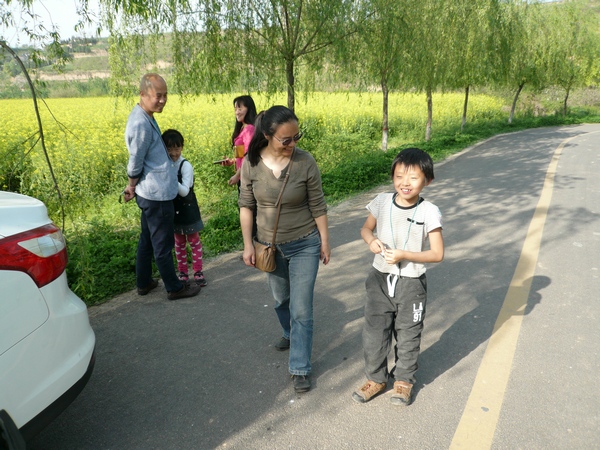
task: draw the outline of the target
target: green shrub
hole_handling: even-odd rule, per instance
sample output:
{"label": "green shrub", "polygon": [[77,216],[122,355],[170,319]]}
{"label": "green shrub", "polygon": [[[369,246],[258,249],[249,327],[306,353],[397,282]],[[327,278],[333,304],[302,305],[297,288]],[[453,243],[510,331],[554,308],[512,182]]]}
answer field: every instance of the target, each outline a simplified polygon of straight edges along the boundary
{"label": "green shrub", "polygon": [[134,287],[136,278],[135,271],[135,258],[139,233],[139,229],[130,229],[120,230],[116,229],[113,223],[105,222],[94,219],[85,230],[67,233],[66,237],[68,246],[69,260],[67,267],[67,273],[70,286],[73,291],[90,305],[96,304]]}

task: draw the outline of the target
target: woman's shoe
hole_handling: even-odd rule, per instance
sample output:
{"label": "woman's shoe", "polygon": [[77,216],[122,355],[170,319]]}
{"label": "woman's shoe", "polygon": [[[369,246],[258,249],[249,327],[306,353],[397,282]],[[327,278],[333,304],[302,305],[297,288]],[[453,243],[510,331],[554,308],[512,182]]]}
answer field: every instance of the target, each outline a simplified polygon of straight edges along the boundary
{"label": "woman's shoe", "polygon": [[310,390],[311,386],[311,382],[308,374],[306,375],[292,375],[293,383],[295,392],[300,393],[306,392]]}
{"label": "woman's shoe", "polygon": [[284,351],[289,349],[290,347],[290,340],[284,337],[281,337],[279,341],[274,345],[274,348],[278,351]]}

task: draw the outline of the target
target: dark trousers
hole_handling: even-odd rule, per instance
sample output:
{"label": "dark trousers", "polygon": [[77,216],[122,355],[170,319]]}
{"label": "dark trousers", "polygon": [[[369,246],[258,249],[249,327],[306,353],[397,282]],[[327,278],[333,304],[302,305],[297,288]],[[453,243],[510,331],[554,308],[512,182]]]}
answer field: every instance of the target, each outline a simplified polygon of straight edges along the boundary
{"label": "dark trousers", "polygon": [[421,334],[426,310],[427,290],[427,284],[425,274],[418,278],[399,278],[396,285],[394,297],[389,297],[387,279],[388,275],[373,269],[366,280],[367,301],[364,312],[363,344],[365,363],[365,373],[368,379],[380,383],[388,382],[388,356],[393,336],[396,340],[395,353],[396,366],[393,375],[396,381],[404,381],[412,384],[416,381],[414,375],[418,367],[417,361],[420,350]]}
{"label": "dark trousers", "polygon": [[136,201],[141,211],[141,232],[138,243],[136,262],[137,288],[144,288],[152,282],[152,258],[153,256],[167,292],[173,292],[181,290],[183,285],[177,276],[174,265],[172,253],[174,246],[174,209],[172,201],[152,201],[136,195]]}

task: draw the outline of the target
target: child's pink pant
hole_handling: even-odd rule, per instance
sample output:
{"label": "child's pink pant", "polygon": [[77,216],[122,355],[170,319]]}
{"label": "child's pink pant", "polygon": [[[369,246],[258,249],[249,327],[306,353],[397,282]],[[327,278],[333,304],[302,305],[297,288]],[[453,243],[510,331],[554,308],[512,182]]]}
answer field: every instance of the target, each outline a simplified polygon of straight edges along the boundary
{"label": "child's pink pant", "polygon": [[186,235],[175,233],[175,250],[178,267],[178,271],[188,274],[187,248],[187,243],[189,242],[192,253],[192,265],[194,273],[202,271],[203,264],[202,261],[203,254],[202,245],[198,232]]}

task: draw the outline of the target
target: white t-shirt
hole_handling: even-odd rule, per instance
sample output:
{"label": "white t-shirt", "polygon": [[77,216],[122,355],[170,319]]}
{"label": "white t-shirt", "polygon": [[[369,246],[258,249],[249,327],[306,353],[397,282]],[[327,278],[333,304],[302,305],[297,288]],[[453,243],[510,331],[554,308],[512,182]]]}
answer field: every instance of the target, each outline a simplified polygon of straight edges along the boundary
{"label": "white t-shirt", "polygon": [[[393,249],[401,249],[413,252],[420,252],[424,250],[429,232],[438,228],[442,228],[442,216],[438,207],[431,203],[420,198],[416,205],[407,208],[401,207],[394,203],[395,193],[381,193],[365,207],[377,220],[375,232],[379,239]],[[399,265],[399,275],[406,277],[412,277],[417,278],[426,272],[424,264],[411,262],[404,260]],[[373,267],[383,273],[398,273],[398,265],[388,265],[382,255],[378,254],[374,256]]]}

